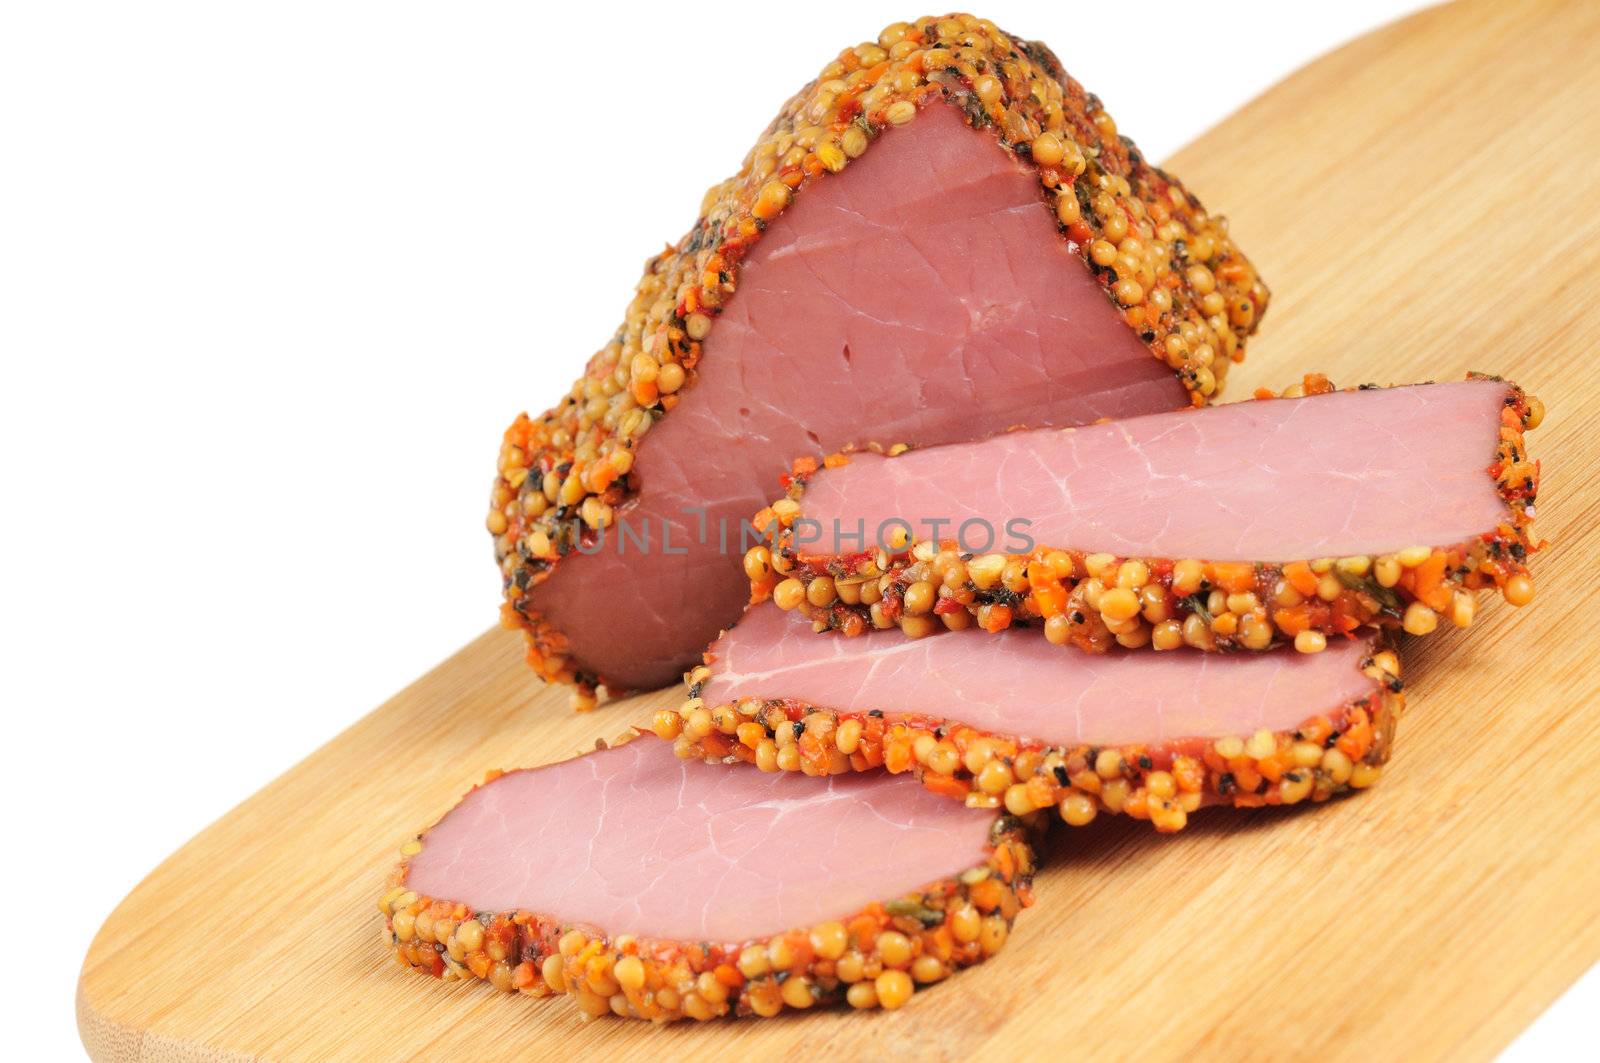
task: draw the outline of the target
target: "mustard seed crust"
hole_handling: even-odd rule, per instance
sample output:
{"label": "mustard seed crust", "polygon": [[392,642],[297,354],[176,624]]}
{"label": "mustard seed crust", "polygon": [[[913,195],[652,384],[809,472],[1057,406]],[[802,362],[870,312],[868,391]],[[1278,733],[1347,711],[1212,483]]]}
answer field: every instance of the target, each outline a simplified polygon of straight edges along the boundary
{"label": "mustard seed crust", "polygon": [[968,123],[995,136],[1000,146],[1039,171],[1042,209],[1052,210],[1066,245],[1089,265],[1110,300],[1153,353],[1178,373],[1197,406],[1214,396],[1265,310],[1270,293],[1229,237],[1225,219],[1211,214],[1176,180],[1147,161],[1091,94],[1066,74],[1048,47],[1008,36],[987,20],[953,15],[890,25],[876,39],[842,51],[780,111],[734,176],[707,191],[697,222],[679,242],[651,259],[622,325],[561,402],[535,419],[523,413],[505,432],[487,521],[504,581],[503,623],[526,632],[529,661],[545,679],[575,684],[584,708],[605,680],[573,655],[566,637],[532,607],[527,596],[574,547],[575,538],[611,525],[618,505],[640,489],[632,466],[639,441],[694,383],[696,366],[719,311],[737,291],[740,264],[767,225],[813,181],[844,170],[887,129],[914,120],[920,108],[942,102],[960,108]]}
{"label": "mustard seed crust", "polygon": [[986,859],[961,874],[867,907],[849,917],[742,942],[677,941],[622,935],[613,937],[596,928],[564,922],[551,914],[526,911],[480,912],[453,900],[422,896],[406,887],[408,861],[424,847],[420,837],[407,843],[378,906],[384,917],[384,937],[400,965],[446,980],[475,978],[502,990],[537,997],[565,994],[589,1017],[611,1014],[665,1023],[687,1018],[704,1021],[726,1016],[774,1016],[785,1010],[846,1003],[857,1009],[901,1007],[912,994],[992,955],[1004,945],[1017,913],[1033,901],[1031,882],[1036,863],[1031,838],[1039,821],[1002,814],[996,818]]}
{"label": "mustard seed crust", "polygon": [[1215,803],[1247,808],[1318,801],[1375,784],[1388,757],[1404,700],[1398,657],[1386,646],[1362,661],[1363,672],[1376,683],[1372,694],[1308,718],[1294,730],[1144,744],[1060,746],[984,731],[935,715],[885,716],[870,710],[843,712],[791,699],[742,698],[709,708],[700,696],[710,672],[705,666],[688,673],[689,697],[679,709],[658,712],[652,726],[658,736],[672,740],[678,757],[720,763],[749,762],[766,771],[788,770],[816,776],[885,769],[893,773],[912,771],[925,787],[976,807],[1001,808],[1020,817],[1053,807],[1068,825],[1083,826],[1104,811],[1150,821],[1161,832],[1180,831],[1196,808]]}
{"label": "mustard seed crust", "polygon": [[[1507,519],[1492,531],[1462,544],[1421,544],[1392,554],[1308,559],[1284,564],[1090,554],[1066,544],[1043,544],[1027,554],[965,554],[957,542],[908,541],[896,552],[881,549],[846,555],[800,555],[792,542],[807,483],[819,468],[847,463],[849,455],[799,460],[787,480],[786,495],[756,514],[754,527],[767,529],[766,544],[753,547],[744,557],[752,604],[772,598],[781,609],[799,609],[817,628],[852,635],[898,626],[910,637],[974,625],[995,633],[1011,626],[1041,626],[1049,641],[1098,653],[1116,646],[1165,650],[1186,646],[1207,650],[1267,650],[1291,641],[1301,652],[1320,652],[1330,639],[1369,624],[1416,635],[1429,634],[1444,621],[1466,628],[1476,615],[1476,590],[1493,587],[1518,608],[1534,597],[1527,560],[1540,546],[1530,534],[1541,467],[1527,457],[1523,433],[1541,423],[1544,405],[1509,383],[1495,453],[1486,469],[1507,507]],[[1332,391],[1328,378],[1313,373],[1280,395],[1260,390],[1254,401]]]}

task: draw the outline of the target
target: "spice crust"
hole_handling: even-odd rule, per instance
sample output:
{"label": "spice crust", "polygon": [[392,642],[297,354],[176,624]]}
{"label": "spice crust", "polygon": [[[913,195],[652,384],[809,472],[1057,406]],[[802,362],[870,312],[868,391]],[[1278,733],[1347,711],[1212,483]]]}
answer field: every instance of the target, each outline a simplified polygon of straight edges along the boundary
{"label": "spice crust", "polygon": [[638,443],[694,384],[696,363],[721,309],[737,290],[740,264],[768,225],[812,182],[843,171],[889,129],[914,120],[920,108],[936,104],[958,106],[969,124],[993,134],[1001,147],[1038,170],[1043,208],[1052,211],[1067,247],[1089,265],[1113,305],[1154,354],[1177,372],[1196,406],[1214,396],[1268,304],[1269,292],[1229,237],[1225,219],[1209,213],[1179,182],[1145,160],[1095,98],[1070,78],[1045,45],[1013,39],[987,20],[951,15],[893,23],[873,40],[842,51],[780,111],[734,176],[708,191],[694,227],[677,243],[650,260],[623,324],[560,403],[536,418],[523,413],[504,433],[487,521],[504,581],[503,624],[526,632],[529,661],[544,679],[575,684],[580,708],[593,707],[595,690],[606,681],[574,656],[565,636],[532,606],[527,595],[580,540],[612,524],[617,507],[640,489],[633,467]]}
{"label": "spice crust", "polygon": [[899,1008],[918,990],[988,958],[1004,946],[1017,913],[1031,904],[1035,854],[1030,839],[1037,822],[1000,814],[992,828],[987,859],[959,875],[868,907],[844,919],[741,942],[676,941],[617,935],[531,911],[479,912],[452,900],[422,896],[406,887],[407,861],[423,849],[420,837],[406,844],[380,903],[386,940],[400,965],[446,980],[476,979],[503,991],[538,997],[567,994],[589,1018],[609,1014],[666,1023],[685,1018],[706,1021],[724,1016],[774,1016],[784,1011],[847,1003],[855,1009]]}
{"label": "spice crust", "polygon": [[[1302,652],[1321,652],[1329,639],[1371,624],[1420,636],[1434,631],[1445,618],[1456,627],[1468,627],[1476,613],[1476,590],[1493,587],[1518,608],[1534,597],[1527,560],[1541,545],[1530,536],[1541,466],[1527,457],[1523,434],[1543,420],[1544,404],[1510,383],[1493,458],[1486,469],[1507,507],[1507,518],[1493,530],[1465,543],[1420,545],[1385,555],[1317,558],[1281,563],[1117,556],[1074,549],[1068,544],[1043,544],[1027,554],[965,554],[957,542],[907,539],[898,549],[823,556],[801,555],[793,544],[807,482],[821,468],[849,463],[849,455],[797,460],[786,482],[786,494],[756,514],[754,526],[767,532],[765,544],[754,547],[743,558],[753,604],[772,598],[781,609],[799,609],[818,629],[853,635],[897,626],[911,638],[975,624],[991,633],[1015,626],[1040,626],[1050,642],[1099,653],[1115,646],[1168,650],[1186,646],[1206,650],[1265,650],[1290,641]],[[1333,391],[1326,377],[1313,373],[1281,395],[1259,390],[1254,402]]]}
{"label": "spice crust", "polygon": [[657,736],[672,740],[679,757],[719,763],[749,762],[766,771],[788,770],[816,776],[883,769],[896,773],[910,771],[929,789],[976,807],[1001,808],[1018,817],[1053,807],[1068,825],[1083,826],[1103,811],[1149,821],[1162,833],[1183,829],[1190,814],[1207,802],[1252,807],[1319,801],[1378,782],[1405,704],[1398,657],[1383,647],[1362,662],[1363,673],[1376,682],[1374,692],[1329,712],[1314,715],[1292,730],[1146,744],[1057,746],[984,731],[935,715],[886,715],[871,710],[842,712],[792,699],[743,698],[709,708],[700,696],[711,671],[703,665],[688,674],[689,696],[681,708],[660,710],[652,723]]}

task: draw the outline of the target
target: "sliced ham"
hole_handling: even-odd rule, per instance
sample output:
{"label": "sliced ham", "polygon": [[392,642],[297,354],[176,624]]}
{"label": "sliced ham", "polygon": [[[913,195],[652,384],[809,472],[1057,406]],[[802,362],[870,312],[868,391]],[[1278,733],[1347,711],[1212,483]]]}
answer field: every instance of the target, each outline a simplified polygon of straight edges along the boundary
{"label": "sliced ham", "polygon": [[1375,634],[1333,641],[1325,653],[1206,654],[1186,649],[1163,655],[1117,651],[1099,655],[1065,653],[1026,631],[949,632],[916,641],[877,631],[854,639],[817,638],[805,618],[762,604],[709,648],[685,709],[657,721],[658,733],[675,737],[680,754],[825,775],[872,770],[913,771],[933,790],[979,803],[1002,804],[1018,816],[1053,804],[1069,822],[1086,823],[1099,810],[1131,813],[1172,831],[1206,800],[1253,806],[1316,800],[1375,781],[1388,750],[1400,689],[1398,661]]}
{"label": "sliced ham", "polygon": [[925,960],[923,973],[941,975],[993,952],[1026,896],[1032,858],[1015,822],[940,799],[910,781],[880,773],[816,780],[681,760],[666,743],[647,737],[546,767],[503,774],[474,790],[410,847],[383,905],[400,962],[442,977],[476,977],[529,993],[570,992],[584,1010],[654,1019],[759,1013],[842,1000],[856,982],[852,1004],[897,1006],[910,991],[912,967],[951,923],[955,954]]}
{"label": "sliced ham", "polygon": [[1522,432],[1541,417],[1541,408],[1512,383],[1479,377],[1464,382],[1312,394],[1125,419],[1078,429],[1018,431],[967,445],[924,448],[890,458],[862,452],[801,474],[763,520],[776,529],[776,560],[762,547],[746,560],[757,593],[849,633],[899,624],[912,634],[976,621],[988,631],[1041,620],[1051,641],[1101,650],[1114,644],[1264,649],[1288,639],[1307,651],[1368,621],[1426,634],[1446,618],[1463,627],[1476,611],[1472,590],[1493,585],[1517,606],[1532,597],[1526,563],[1538,470],[1523,450]]}
{"label": "sliced ham", "polygon": [[[797,453],[853,447],[938,444],[977,438],[1017,425],[1060,426],[1178,408],[1208,399],[1265,307],[1267,292],[1218,224],[1178,184],[1146,163],[1045,49],[958,19],[943,31],[936,19],[889,34],[927,44],[972,34],[1020,77],[1000,85],[941,66],[924,76],[920,50],[888,62],[882,45],[865,44],[789,103],[736,177],[711,192],[701,219],[677,246],[653,261],[624,326],[562,405],[508,429],[489,521],[505,581],[508,621],[528,632],[533,663],[547,676],[588,687],[653,688],[675,680],[744,605],[741,528]],[[1113,262],[1088,257],[1096,240],[1129,248]]]}

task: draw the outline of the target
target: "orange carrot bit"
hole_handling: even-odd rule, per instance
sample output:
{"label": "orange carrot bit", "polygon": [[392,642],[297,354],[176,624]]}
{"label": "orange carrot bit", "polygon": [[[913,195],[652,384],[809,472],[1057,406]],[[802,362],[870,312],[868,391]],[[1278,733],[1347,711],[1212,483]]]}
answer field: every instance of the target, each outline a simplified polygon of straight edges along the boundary
{"label": "orange carrot bit", "polygon": [[881,918],[874,914],[864,913],[851,920],[847,927],[851,937],[860,951],[866,952],[870,950],[875,942],[881,926]]}
{"label": "orange carrot bit", "polygon": [[948,963],[954,953],[955,944],[953,934],[947,923],[942,923],[924,935],[924,941],[928,951],[942,961]]}
{"label": "orange carrot bit", "polygon": [[1319,745],[1323,744],[1332,731],[1332,725],[1328,717],[1319,715],[1302,725],[1297,731],[1303,740]]}
{"label": "orange carrot bit", "polygon": [[1252,793],[1260,784],[1262,777],[1251,762],[1243,758],[1235,758],[1230,763],[1239,790]]}
{"label": "orange carrot bit", "polygon": [[1357,629],[1363,621],[1361,614],[1362,607],[1354,593],[1345,592],[1329,607],[1324,610],[1326,616],[1319,625],[1348,634]]}
{"label": "orange carrot bit", "polygon": [[728,737],[718,732],[714,731],[701,738],[701,745],[710,756],[721,757],[728,755],[732,750],[732,746],[728,740]]}
{"label": "orange carrot bit", "polygon": [[1016,865],[1011,851],[1006,846],[1000,846],[994,852],[993,861],[1002,878],[1008,881],[1013,878],[1016,870]]}
{"label": "orange carrot bit", "polygon": [[652,381],[643,381],[635,379],[630,386],[630,391],[636,403],[642,408],[647,408],[655,403],[659,395],[657,384]]}
{"label": "orange carrot bit", "polygon": [[1010,627],[1013,617],[1013,610],[1008,606],[996,604],[991,606],[980,614],[980,624],[987,632],[996,633]]}
{"label": "orange carrot bit", "polygon": [[970,785],[968,781],[951,776],[934,773],[930,773],[922,779],[924,787],[939,795],[958,799],[965,798],[970,791]]}
{"label": "orange carrot bit", "polygon": [[1310,628],[1308,611],[1301,607],[1277,609],[1273,615],[1274,624],[1285,634],[1292,637]]}
{"label": "orange carrot bit", "polygon": [[1337,748],[1353,761],[1360,761],[1372,747],[1373,731],[1370,719],[1364,710],[1357,710],[1352,716],[1351,724],[1337,742]]}
{"label": "orange carrot bit", "polygon": [[1060,583],[1056,582],[1043,585],[1035,584],[1031,596],[1034,608],[1042,618],[1048,619],[1064,612],[1068,598],[1068,593]]}
{"label": "orange carrot bit", "polygon": [[1246,593],[1254,588],[1254,565],[1242,562],[1214,562],[1209,567],[1212,582],[1229,593]]}
{"label": "orange carrot bit", "polygon": [[1447,556],[1443,551],[1435,550],[1416,570],[1415,586],[1414,591],[1418,599],[1431,608],[1442,611],[1450,605],[1452,590],[1443,583],[1447,562]]}
{"label": "orange carrot bit", "polygon": [[1298,561],[1283,566],[1283,575],[1298,593],[1306,597],[1313,596],[1317,590],[1319,579],[1306,562]]}

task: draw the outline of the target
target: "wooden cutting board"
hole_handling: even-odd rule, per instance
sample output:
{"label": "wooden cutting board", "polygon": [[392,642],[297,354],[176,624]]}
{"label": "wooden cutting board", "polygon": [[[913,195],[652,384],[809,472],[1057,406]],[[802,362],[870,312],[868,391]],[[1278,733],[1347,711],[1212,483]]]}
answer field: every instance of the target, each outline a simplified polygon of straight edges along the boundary
{"label": "wooden cutting board", "polygon": [[[1553,542],[1534,567],[1540,598],[1522,612],[1485,600],[1472,630],[1435,635],[1404,653],[1413,699],[1389,773],[1374,791],[1317,808],[1249,813],[1215,809],[1173,838],[1128,820],[1057,833],[1037,895],[1002,956],[885,1014],[821,1013],[666,1029],[616,1021],[583,1022],[570,1004],[503,996],[479,985],[441,984],[401,970],[383,947],[376,900],[400,842],[445,811],[487,769],[557,760],[619,733],[677,695],[663,692],[574,716],[562,691],[539,689],[523,668],[515,636],[488,632],[196,837],[149,876],[106,921],[86,958],[77,995],[80,1031],[95,1059],[563,1058],[656,1059],[665,1055],[989,1057],[1490,1057],[1600,956],[1600,680],[1595,633],[1600,560],[1600,59],[1600,4],[1465,4],[1427,12],[1359,40],[1292,76],[1178,155],[1171,164],[1208,201],[1224,208],[1276,295],[1261,335],[1228,385],[1233,399],[1321,368],[1340,382],[1457,379],[1470,368],[1508,374],[1545,399],[1550,413],[1531,441],[1546,470],[1537,527]],[[1187,76],[1183,63],[1150,76]]]}

